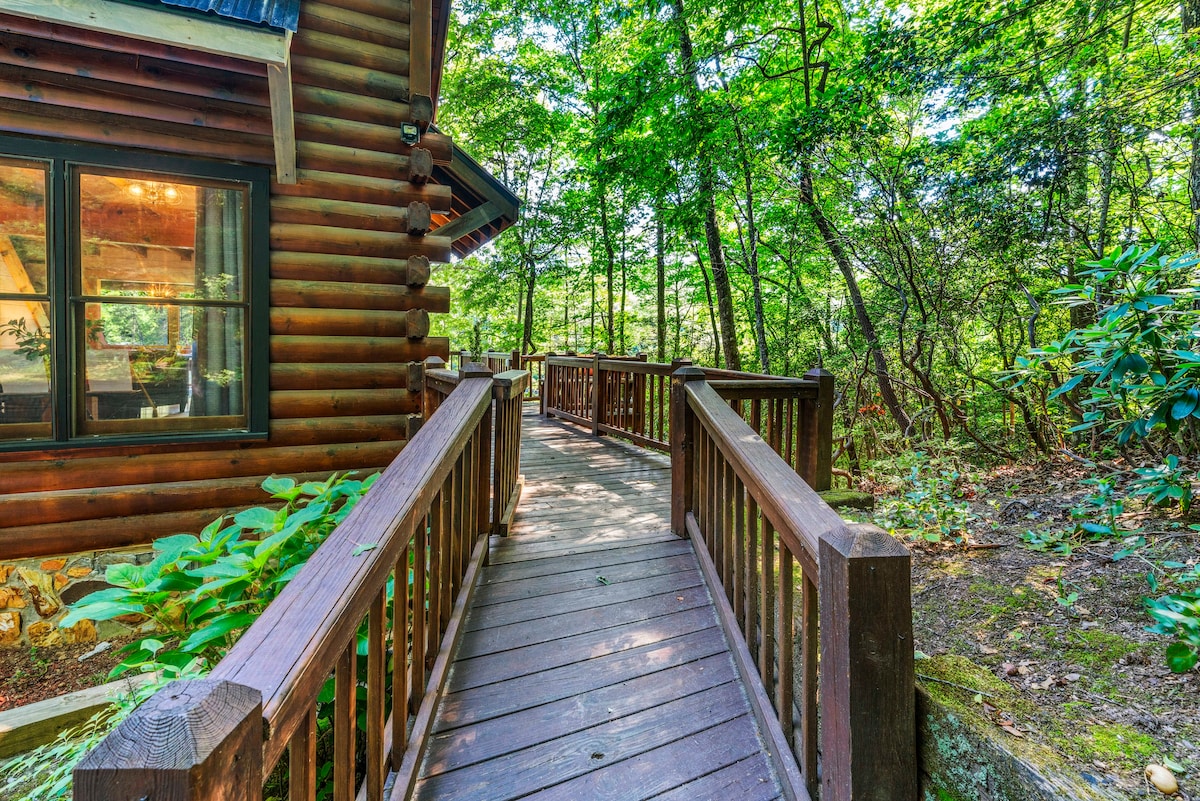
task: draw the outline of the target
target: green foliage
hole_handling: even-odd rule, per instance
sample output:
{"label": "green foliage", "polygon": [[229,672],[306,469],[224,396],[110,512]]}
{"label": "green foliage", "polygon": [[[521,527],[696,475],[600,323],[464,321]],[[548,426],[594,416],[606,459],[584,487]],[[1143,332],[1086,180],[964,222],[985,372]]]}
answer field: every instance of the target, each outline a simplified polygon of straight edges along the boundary
{"label": "green foliage", "polygon": [[974,519],[966,499],[965,476],[948,460],[938,458],[928,459],[922,451],[912,454],[912,463],[907,474],[902,479],[897,493],[880,501],[874,521],[891,533],[906,533],[933,543],[949,538],[960,543],[964,540],[968,523]]}
{"label": "green foliage", "polygon": [[112,732],[135,708],[169,683],[179,678],[197,678],[202,675],[198,670],[190,669],[181,671],[166,667],[158,675],[129,693],[118,696],[115,701],[95,714],[83,723],[60,732],[53,741],[17,756],[0,767],[0,797],[12,801],[48,801],[71,798],[72,771],[81,758]]}
{"label": "green foliage", "polygon": [[1049,393],[1052,399],[1074,392],[1084,393],[1082,421],[1070,429],[1071,433],[1097,430],[1114,437],[1119,445],[1148,438],[1160,430],[1194,441],[1192,420],[1200,419],[1200,302],[1200,258],[1192,253],[1175,259],[1158,255],[1158,246],[1145,249],[1135,246],[1090,263],[1080,274],[1084,281],[1055,290],[1065,304],[1095,315],[1092,324],[1072,330],[1060,340],[1030,353],[1030,359],[1019,362],[1023,378],[1041,370],[1070,376]]}
{"label": "green foliage", "polygon": [[1184,516],[1189,513],[1193,497],[1191,479],[1191,475],[1180,466],[1178,457],[1170,453],[1161,465],[1147,468],[1135,468],[1137,477],[1131,486],[1130,497],[1145,496],[1154,506],[1166,506],[1176,502]]}
{"label": "green foliage", "polygon": [[33,361],[39,359],[48,360],[50,351],[50,336],[48,332],[31,330],[27,327],[26,320],[21,318],[11,320],[0,326],[0,336],[11,336],[15,339],[17,354],[25,356],[28,360]]}
{"label": "green foliage", "polygon": [[[1174,593],[1164,595],[1155,599],[1145,599],[1148,612],[1157,623],[1147,630],[1174,637],[1175,641],[1166,650],[1167,663],[1171,670],[1178,673],[1186,672],[1195,667],[1200,660],[1200,566],[1193,566],[1190,570],[1176,575],[1174,581],[1179,589]],[[1152,589],[1158,589],[1154,576],[1150,574]]]}
{"label": "green foliage", "polygon": [[362,481],[335,476],[325,481],[300,484],[289,478],[268,478],[262,488],[285,505],[279,509],[256,507],[237,513],[229,523],[223,516],[205,527],[199,536],[180,534],[156,540],[154,559],[146,565],[120,564],[108,566],[105,580],[114,587],[88,595],[72,608],[60,625],[70,626],[83,619],[106,620],[129,614],[143,615],[154,622],[154,633],[125,646],[126,659],[113,670],[114,676],[133,668],[161,665],[182,669],[194,662],[202,669],[211,668],[241,631],[253,622],[374,482],[374,476]]}
{"label": "green foliage", "polygon": [[267,478],[262,488],[285,505],[279,509],[256,507],[240,512],[229,523],[221,516],[198,535],[180,534],[154,541],[154,559],[146,565],[119,564],[108,567],[105,579],[114,587],[88,595],[72,608],[59,625],[70,626],[84,619],[105,620],[127,614],[141,614],[154,623],[154,631],[124,647],[125,658],[112,672],[112,677],[128,671],[157,674],[154,680],[76,728],[62,733],[53,743],[30,752],[4,766],[0,774],[0,797],[31,801],[69,797],[71,772],[75,764],[144,700],[173,679],[203,677],[276,596],[376,480],[378,473],[360,481],[336,474],[325,481],[299,484],[289,478]]}

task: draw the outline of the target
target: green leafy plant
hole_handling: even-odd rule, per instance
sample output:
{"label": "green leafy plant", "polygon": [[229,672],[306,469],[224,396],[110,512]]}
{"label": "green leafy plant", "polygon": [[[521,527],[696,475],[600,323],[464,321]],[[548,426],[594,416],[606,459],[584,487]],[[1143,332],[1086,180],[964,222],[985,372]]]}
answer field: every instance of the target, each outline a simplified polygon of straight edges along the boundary
{"label": "green leafy plant", "polygon": [[1018,385],[1036,375],[1068,375],[1049,395],[1053,399],[1075,392],[1085,393],[1079,405],[1083,418],[1070,432],[1097,430],[1114,437],[1119,445],[1149,438],[1154,431],[1164,430],[1171,435],[1185,435],[1192,429],[1189,420],[1200,418],[1200,310],[1196,307],[1200,292],[1196,279],[1200,257],[1193,253],[1174,259],[1158,255],[1158,245],[1146,249],[1134,246],[1089,263],[1080,274],[1084,281],[1055,290],[1065,304],[1094,310],[1095,323],[1071,331],[1062,339],[1030,352],[1029,358],[1017,359]]}
{"label": "green leafy plant", "polygon": [[[1172,636],[1176,639],[1166,650],[1167,664],[1172,671],[1182,673],[1193,669],[1200,660],[1200,566],[1193,566],[1188,570],[1175,576],[1174,583],[1179,586],[1179,591],[1152,599],[1145,599],[1147,610],[1156,623],[1149,631]],[[1157,591],[1159,584],[1152,573],[1147,576],[1153,591]],[[1165,566],[1181,568],[1186,566],[1179,563],[1169,563]]]}
{"label": "green leafy plant", "polygon": [[882,501],[874,521],[891,533],[906,532],[931,542],[939,542],[949,537],[961,543],[969,522],[974,519],[964,495],[965,477],[953,466],[940,460],[926,460],[923,453],[914,453],[917,463],[911,465],[907,475],[902,479],[899,493]]}
{"label": "green leafy plant", "polygon": [[262,488],[285,504],[279,509],[255,507],[236,514],[230,522],[221,516],[197,535],[181,534],[156,540],[154,560],[144,565],[121,564],[109,566],[105,578],[114,587],[90,594],[73,606],[60,625],[69,626],[83,619],[104,620],[128,614],[142,615],[153,630],[124,648],[125,658],[109,675],[115,676],[128,671],[155,674],[155,679],[74,729],[62,733],[54,742],[19,757],[0,769],[0,797],[26,801],[69,798],[72,767],[142,702],[173,679],[203,677],[296,573],[321,543],[348,514],[377,478],[378,473],[360,481],[344,476],[300,484],[289,478],[268,478]]}
{"label": "green leafy plant", "polygon": [[1164,506],[1177,502],[1181,513],[1186,516],[1189,512],[1193,497],[1191,481],[1191,475],[1181,468],[1177,456],[1171,454],[1166,456],[1163,464],[1154,467],[1134,469],[1137,476],[1133,483],[1129,493],[1130,497],[1145,496],[1154,506]]}
{"label": "green leafy plant", "polygon": [[1080,503],[1071,508],[1070,514],[1074,522],[1075,533],[1093,540],[1128,537],[1134,531],[1122,528],[1117,518],[1124,513],[1124,500],[1116,494],[1115,483],[1111,478],[1091,477],[1080,482],[1095,487],[1094,492],[1084,497]]}
{"label": "green leafy plant", "polygon": [[125,646],[126,659],[114,669],[113,675],[150,663],[181,667],[198,658],[204,666],[212,666],[235,638],[236,633],[250,625],[373,483],[374,475],[362,482],[335,476],[324,482],[309,482],[299,485],[290,478],[269,478],[262,486],[274,498],[286,502],[281,509],[257,507],[241,511],[229,522],[223,517],[211,522],[199,535],[181,534],[156,540],[154,560],[145,565],[119,564],[108,567],[105,580],[114,587],[87,596],[71,609],[61,625],[70,626],[84,619],[105,620],[133,613],[153,621],[153,633]]}

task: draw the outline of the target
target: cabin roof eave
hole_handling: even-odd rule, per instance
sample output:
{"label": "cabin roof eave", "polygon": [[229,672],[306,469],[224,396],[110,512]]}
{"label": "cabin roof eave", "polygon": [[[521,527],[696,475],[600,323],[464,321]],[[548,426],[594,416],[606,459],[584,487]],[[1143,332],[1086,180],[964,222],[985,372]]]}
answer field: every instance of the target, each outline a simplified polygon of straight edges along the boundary
{"label": "cabin roof eave", "polygon": [[292,31],[211,16],[201,16],[183,11],[117,2],[113,0],[57,0],[53,4],[40,0],[0,0],[0,12],[39,21],[183,48],[258,63],[265,65],[269,85],[276,160],[276,179],[281,183],[294,183],[296,179],[296,151],[291,90],[290,57]]}
{"label": "cabin roof eave", "polygon": [[453,194],[453,207],[450,214],[445,216],[434,233],[451,238],[454,254],[462,259],[518,221],[521,202],[504,184],[459,146],[455,144],[450,165],[435,167],[433,177],[437,182],[451,186]]}

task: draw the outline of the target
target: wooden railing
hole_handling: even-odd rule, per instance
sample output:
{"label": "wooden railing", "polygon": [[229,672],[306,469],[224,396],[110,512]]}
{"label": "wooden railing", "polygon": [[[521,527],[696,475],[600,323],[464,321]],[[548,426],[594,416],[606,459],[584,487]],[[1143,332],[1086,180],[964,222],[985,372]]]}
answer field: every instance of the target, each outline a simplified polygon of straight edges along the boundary
{"label": "wooden railing", "polygon": [[[669,364],[647,362],[644,358],[548,354],[542,412],[591,428],[593,435],[609,434],[622,437],[642,446],[666,452],[670,446],[670,375],[691,362],[681,359]],[[803,378],[790,378],[699,367],[715,390],[792,468],[817,490],[830,489],[834,391],[831,374],[813,369]]]}
{"label": "wooden railing", "polygon": [[[492,533],[506,537],[524,484],[519,475],[522,410],[531,377],[528,371],[508,370],[493,375],[494,421],[495,440],[493,454],[493,498],[491,514]],[[422,413],[427,417],[437,410],[444,398],[448,396],[466,372],[446,369],[441,359],[433,356],[424,362]],[[483,370],[482,366],[468,363],[466,370]]]}
{"label": "wooden railing", "polygon": [[[762,684],[747,680],[764,731],[784,739],[767,745],[795,754],[803,786],[823,801],[911,801],[917,797],[910,575],[910,556],[904,547],[877,527],[846,524],[779,455],[779,447],[757,435],[699,368],[682,368],[673,375],[671,391],[672,531],[692,538],[710,585],[716,587],[724,625],[738,636],[735,658],[746,677],[756,675]],[[773,713],[777,726],[765,719]],[[815,461],[806,456],[807,470]]]}
{"label": "wooden railing", "polygon": [[[262,799],[263,783],[287,753],[290,800],[315,800],[319,783],[331,787],[334,800],[382,800],[385,782],[394,782],[400,798],[414,782],[462,618],[486,554],[491,482],[493,380],[486,371],[470,365],[376,484],[205,680],[175,682],[151,698],[82,761],[74,772],[76,801],[133,801],[146,798]],[[332,729],[331,776],[317,776],[318,730]],[[332,675],[332,702],[320,705],[326,722],[318,723],[319,696]],[[365,698],[359,699],[360,659],[365,661]],[[365,738],[359,738],[359,717],[365,717]]]}
{"label": "wooden railing", "polygon": [[[524,393],[525,400],[540,400],[546,354],[523,354],[518,350],[512,351],[487,351],[480,355],[480,361],[489,370],[496,374],[511,370],[525,370],[530,372],[532,378]],[[449,368],[456,370],[472,361],[472,355],[467,351],[451,351]]]}

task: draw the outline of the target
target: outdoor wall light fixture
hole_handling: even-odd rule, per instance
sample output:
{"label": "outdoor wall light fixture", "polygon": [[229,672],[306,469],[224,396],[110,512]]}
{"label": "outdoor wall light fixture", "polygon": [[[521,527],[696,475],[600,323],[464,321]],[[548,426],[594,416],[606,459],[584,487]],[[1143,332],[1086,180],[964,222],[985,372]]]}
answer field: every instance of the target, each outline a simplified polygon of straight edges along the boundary
{"label": "outdoor wall light fixture", "polygon": [[401,139],[403,143],[410,146],[415,145],[420,142],[420,129],[417,124],[409,122],[402,122],[400,128]]}

